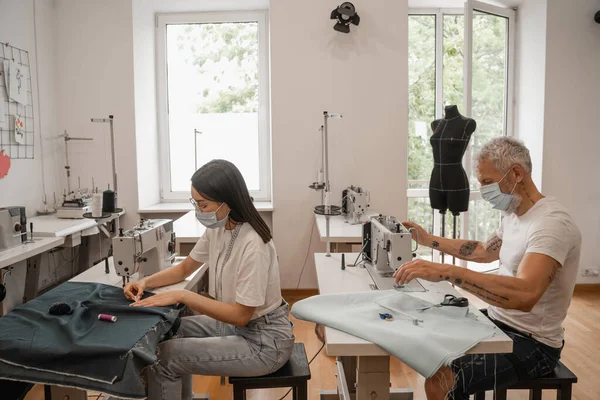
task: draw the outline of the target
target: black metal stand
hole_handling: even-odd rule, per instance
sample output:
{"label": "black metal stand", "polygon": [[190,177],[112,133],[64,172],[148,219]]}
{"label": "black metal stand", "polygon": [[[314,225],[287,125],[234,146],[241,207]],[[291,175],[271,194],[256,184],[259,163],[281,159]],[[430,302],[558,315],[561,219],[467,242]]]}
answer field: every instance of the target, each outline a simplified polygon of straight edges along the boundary
{"label": "black metal stand", "polygon": [[[441,237],[444,238],[445,238],[445,218],[446,212],[444,211],[440,211],[441,219],[441,229],[440,227]],[[445,255],[442,251],[441,254],[441,263],[443,264],[445,259]]]}
{"label": "black metal stand", "polygon": [[[456,213],[453,213],[453,234],[452,238],[455,239],[456,239],[457,232],[456,227],[457,229],[457,216],[460,214]],[[456,263],[456,258],[454,255],[452,258],[452,264],[455,265]]]}

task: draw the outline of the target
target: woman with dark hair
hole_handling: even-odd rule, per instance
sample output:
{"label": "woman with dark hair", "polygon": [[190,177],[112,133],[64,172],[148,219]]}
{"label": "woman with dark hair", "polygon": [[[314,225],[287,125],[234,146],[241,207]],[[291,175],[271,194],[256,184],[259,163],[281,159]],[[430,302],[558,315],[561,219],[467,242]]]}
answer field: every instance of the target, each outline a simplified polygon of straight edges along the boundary
{"label": "woman with dark hair", "polygon": [[[136,282],[129,283],[124,289],[126,297],[136,301],[132,306],[162,306],[174,304],[184,304],[199,315],[183,317],[176,337],[161,343],[158,350],[159,361],[150,368],[148,376],[148,400],[192,399],[192,375],[233,376],[260,376],[276,371],[288,361],[293,348],[294,336],[288,314],[288,306],[281,296],[278,259],[270,231],[253,204],[243,177],[234,164],[224,160],[213,160],[200,168],[192,177],[191,200],[195,207],[197,220],[208,228],[185,260],[177,265]],[[209,264],[209,298],[186,290],[167,291],[139,301],[145,288],[166,286],[183,280],[199,268],[204,262]]]}

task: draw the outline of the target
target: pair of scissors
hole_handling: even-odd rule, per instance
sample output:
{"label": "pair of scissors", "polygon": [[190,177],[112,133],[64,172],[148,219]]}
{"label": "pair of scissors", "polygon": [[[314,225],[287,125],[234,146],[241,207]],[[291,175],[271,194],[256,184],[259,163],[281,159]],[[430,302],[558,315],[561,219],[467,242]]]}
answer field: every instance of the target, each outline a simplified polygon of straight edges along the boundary
{"label": "pair of scissors", "polygon": [[448,294],[444,296],[444,300],[440,303],[440,306],[448,306],[463,307],[467,307],[469,304],[468,299],[464,297],[457,297],[453,295],[449,294]]}
{"label": "pair of scissors", "polygon": [[469,304],[468,299],[464,297],[457,297],[453,295],[449,294],[444,296],[444,300],[441,303],[419,309],[416,311],[424,311],[436,307],[443,307],[447,306],[460,307],[467,307]]}

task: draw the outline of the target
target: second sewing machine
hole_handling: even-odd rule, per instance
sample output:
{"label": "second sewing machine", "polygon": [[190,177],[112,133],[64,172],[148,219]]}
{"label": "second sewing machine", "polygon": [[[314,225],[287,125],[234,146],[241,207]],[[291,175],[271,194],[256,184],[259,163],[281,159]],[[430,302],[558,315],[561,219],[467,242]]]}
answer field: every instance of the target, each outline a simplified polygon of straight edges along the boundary
{"label": "second sewing machine", "polygon": [[173,222],[169,219],[152,219],[146,220],[142,219],[136,226],[126,231],[120,230],[119,235],[112,238],[114,264],[117,275],[123,277],[123,285],[129,282],[129,278],[138,271],[140,278],[154,274],[171,266],[176,257],[175,248],[175,234],[173,230]]}

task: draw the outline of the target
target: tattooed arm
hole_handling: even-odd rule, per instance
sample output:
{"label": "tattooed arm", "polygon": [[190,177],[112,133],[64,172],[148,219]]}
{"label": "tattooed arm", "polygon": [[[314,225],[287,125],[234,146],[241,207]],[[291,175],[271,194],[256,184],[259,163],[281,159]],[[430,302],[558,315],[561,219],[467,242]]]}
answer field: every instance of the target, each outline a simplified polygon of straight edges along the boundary
{"label": "tattooed arm", "polygon": [[481,273],[452,265],[436,263],[420,259],[414,260],[405,264],[395,272],[394,276],[396,284],[404,284],[416,278],[423,279],[434,282],[449,281],[480,298],[489,304],[508,309],[515,309],[527,312],[531,310],[542,296],[554,278],[561,265],[558,261],[546,255],[538,253],[527,253],[523,258],[516,277]]}
{"label": "tattooed arm", "polygon": [[418,240],[419,245],[427,246],[460,259],[482,263],[489,263],[498,260],[502,241],[496,234],[489,238],[487,242],[483,243],[478,241],[473,241],[453,239],[449,239],[430,235],[420,226],[411,222],[402,222],[405,227],[412,230],[413,234],[413,239]]}
{"label": "tattooed arm", "polygon": [[449,275],[452,282],[466,291],[475,295],[489,304],[508,309],[515,309],[526,312],[530,311],[543,295],[550,284],[554,279],[557,272],[561,266],[558,261],[546,255],[537,253],[527,253],[523,258],[516,277],[480,273],[463,268],[452,267]]}

